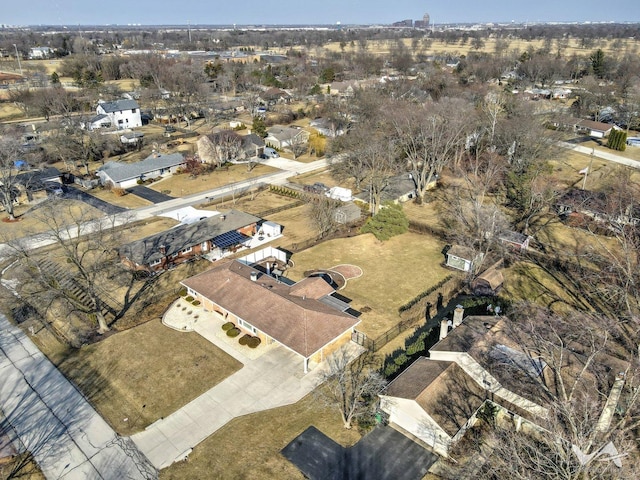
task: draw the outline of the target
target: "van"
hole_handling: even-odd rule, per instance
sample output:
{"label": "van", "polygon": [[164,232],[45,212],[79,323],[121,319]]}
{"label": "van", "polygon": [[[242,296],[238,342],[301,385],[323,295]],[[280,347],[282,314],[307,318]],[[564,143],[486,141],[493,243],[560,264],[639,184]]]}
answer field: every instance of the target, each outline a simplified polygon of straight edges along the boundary
{"label": "van", "polygon": [[266,158],[279,158],[279,154],[278,153],[275,149],[268,147],[267,146],[264,150],[264,154],[268,157]]}

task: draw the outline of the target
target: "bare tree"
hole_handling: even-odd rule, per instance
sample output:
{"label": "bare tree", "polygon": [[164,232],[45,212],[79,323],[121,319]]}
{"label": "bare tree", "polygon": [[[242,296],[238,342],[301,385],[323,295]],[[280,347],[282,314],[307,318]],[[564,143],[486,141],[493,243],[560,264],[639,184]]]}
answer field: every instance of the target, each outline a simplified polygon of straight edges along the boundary
{"label": "bare tree", "polygon": [[376,369],[375,358],[368,352],[351,361],[347,348],[342,348],[327,358],[327,368],[323,375],[324,386],[316,391],[319,398],[328,405],[337,409],[340,413],[345,429],[351,429],[353,421],[371,411],[373,405],[377,400],[377,395],[385,387],[386,382]]}
{"label": "bare tree", "polygon": [[209,161],[213,163],[218,167],[223,165],[230,160],[237,160],[244,159],[245,155],[243,144],[242,137],[232,130],[224,130],[218,132],[212,133],[206,136],[209,142],[203,141],[202,146],[203,151],[200,153],[200,141],[199,144],[199,154],[204,161]]}
{"label": "bare tree", "polygon": [[317,198],[313,198],[309,204],[309,218],[316,228],[320,238],[322,238],[333,231],[337,225],[335,218],[336,211],[340,204],[341,203],[323,196],[317,196]]}
{"label": "bare tree", "polygon": [[473,117],[472,110],[466,101],[446,98],[438,102],[426,104],[423,108],[412,104],[404,104],[400,109],[393,108],[393,126],[401,148],[412,172],[416,187],[418,197],[423,200],[427,189],[431,182],[438,177],[444,167],[455,160],[462,153],[466,136],[465,131],[470,124],[469,119]]}
{"label": "bare tree", "polygon": [[126,219],[111,216],[96,218],[94,213],[86,207],[79,209],[67,200],[50,199],[32,214],[46,231],[37,237],[52,246],[52,250],[34,250],[29,236],[9,243],[24,270],[30,272],[31,283],[27,288],[49,302],[62,301],[73,311],[84,315],[88,320],[97,322],[99,334],[110,330],[106,317],[108,312],[117,314],[117,306],[110,303],[111,298],[104,284],[108,279],[125,271],[120,265],[115,249],[121,242],[121,232],[114,229],[120,220],[126,224]]}
{"label": "bare tree", "polygon": [[[640,420],[638,381],[638,360],[636,347],[615,342],[619,334],[619,323],[603,317],[577,313],[559,314],[525,304],[516,309],[517,322],[507,322],[504,331],[515,349],[506,351],[503,344],[488,345],[487,356],[494,376],[517,381],[524,393],[547,407],[547,414],[520,425],[501,427],[492,433],[490,443],[495,453],[481,471],[482,478],[553,479],[601,479],[636,478],[638,474],[637,451],[635,432]],[[620,357],[625,349],[629,354]],[[496,350],[504,353],[495,356]]]}
{"label": "bare tree", "polygon": [[19,193],[17,187],[17,177],[18,173],[15,163],[18,159],[21,151],[20,144],[17,137],[17,132],[10,132],[6,131],[0,131],[0,202],[4,209],[8,215],[10,220],[14,220],[14,204]]}

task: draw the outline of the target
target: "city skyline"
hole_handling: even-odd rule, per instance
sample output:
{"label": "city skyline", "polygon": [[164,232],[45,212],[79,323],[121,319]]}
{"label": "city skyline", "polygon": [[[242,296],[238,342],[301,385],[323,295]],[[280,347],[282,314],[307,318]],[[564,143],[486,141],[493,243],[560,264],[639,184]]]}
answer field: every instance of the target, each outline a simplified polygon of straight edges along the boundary
{"label": "city skyline", "polygon": [[524,6],[517,2],[489,1],[480,3],[473,0],[459,0],[453,9],[450,4],[421,2],[413,0],[397,0],[393,2],[382,0],[343,2],[339,0],[327,0],[309,8],[301,7],[300,1],[288,0],[244,0],[240,8],[236,3],[204,4],[197,0],[185,0],[179,4],[163,0],[128,2],[117,0],[96,3],[76,0],[58,0],[53,2],[41,0],[31,0],[28,10],[22,3],[13,2],[3,7],[0,25],[178,25],[194,24],[209,25],[303,25],[356,24],[388,24],[405,19],[421,19],[426,12],[430,15],[432,24],[452,23],[533,22],[640,22],[640,10],[635,2],[623,0],[617,3],[615,9],[602,8],[602,2],[568,0],[562,3],[544,0]]}

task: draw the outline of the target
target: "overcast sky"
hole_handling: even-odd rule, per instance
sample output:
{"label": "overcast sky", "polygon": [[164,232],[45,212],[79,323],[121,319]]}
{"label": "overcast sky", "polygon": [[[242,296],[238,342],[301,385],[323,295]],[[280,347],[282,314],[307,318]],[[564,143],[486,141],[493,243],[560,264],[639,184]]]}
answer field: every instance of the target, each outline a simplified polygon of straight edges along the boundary
{"label": "overcast sky", "polygon": [[3,0],[0,12],[0,24],[17,25],[76,25],[137,24],[150,25],[173,24],[247,25],[266,24],[334,24],[339,21],[343,24],[386,24],[405,19],[420,19],[424,13],[429,13],[433,23],[569,21],[617,21],[640,22],[640,5],[638,0],[619,0],[613,3],[591,0],[539,0],[533,1],[495,0],[459,0],[422,3],[414,0],[256,0],[177,0],[32,0],[25,2],[14,0]]}

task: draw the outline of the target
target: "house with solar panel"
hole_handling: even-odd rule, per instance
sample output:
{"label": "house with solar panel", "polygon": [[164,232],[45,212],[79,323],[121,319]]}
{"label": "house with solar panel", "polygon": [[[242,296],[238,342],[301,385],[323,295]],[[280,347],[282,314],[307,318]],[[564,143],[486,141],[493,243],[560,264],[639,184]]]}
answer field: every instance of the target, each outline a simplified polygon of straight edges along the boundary
{"label": "house with solar panel", "polygon": [[213,261],[249,247],[254,237],[258,235],[264,223],[270,224],[274,222],[265,222],[258,217],[236,210],[232,210],[190,223],[178,225],[170,229],[121,246],[117,251],[123,263],[131,269],[157,272],[198,257],[204,257]]}

